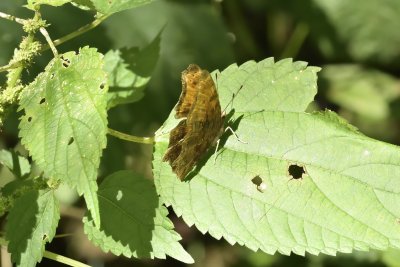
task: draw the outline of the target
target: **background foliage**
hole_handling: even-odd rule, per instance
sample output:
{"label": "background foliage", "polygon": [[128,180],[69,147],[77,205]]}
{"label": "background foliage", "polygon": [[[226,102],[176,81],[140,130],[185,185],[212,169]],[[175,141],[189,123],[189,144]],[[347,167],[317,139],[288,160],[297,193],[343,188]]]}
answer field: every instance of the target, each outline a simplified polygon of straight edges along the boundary
{"label": "background foliage", "polygon": [[[400,90],[398,80],[400,52],[399,17],[400,3],[396,0],[375,1],[371,0],[357,1],[334,0],[276,1],[255,0],[243,1],[236,0],[222,1],[161,1],[113,15],[95,29],[58,47],[59,51],[77,50],[86,45],[98,48],[101,53],[126,46],[144,48],[160,36],[160,56],[142,99],[138,102],[109,110],[109,127],[137,135],[150,136],[164,122],[180,93],[180,73],[189,63],[196,63],[207,69],[222,69],[234,62],[240,64],[251,59],[258,61],[272,56],[278,59],[289,57],[307,62],[311,65],[324,67],[319,75],[319,90],[314,109],[329,108],[336,111],[368,136],[399,145]],[[230,245],[202,235],[196,230],[188,227],[180,220],[171,215],[177,231],[182,235],[184,245],[196,261],[196,266],[286,266],[292,263],[301,266],[399,266],[399,251],[356,253],[336,257],[316,256],[301,257],[269,256],[263,253],[254,253],[245,248]],[[132,169],[151,178],[151,165],[152,149],[148,146],[128,143],[109,137],[100,168],[100,177],[121,169]],[[73,258],[85,260],[94,265],[99,261],[105,261],[107,266],[121,266],[131,264],[131,260],[102,254],[78,236],[71,238],[54,240],[48,249]],[[64,36],[92,20],[91,15],[67,4],[61,7],[42,7],[43,18],[52,25],[47,29],[53,38]],[[6,64],[20,41],[22,32],[19,25],[3,20],[0,24],[0,65]],[[1,147],[6,148],[18,145],[17,116],[8,120],[5,128],[1,135]],[[31,14],[21,7],[25,1],[0,1],[0,11],[27,18]],[[63,210],[66,219],[60,221],[60,232],[82,232],[79,221],[73,220],[75,209]],[[46,65],[52,56],[48,50],[44,56],[37,59],[33,69],[24,75],[25,82],[30,82]],[[182,266],[182,263],[170,259],[166,261],[135,262],[134,265]],[[65,203],[75,203],[78,197],[66,190],[59,190],[59,194]],[[44,259],[40,266],[57,266],[57,264]],[[7,177],[7,170],[3,168],[1,177]],[[0,72],[0,82],[6,78]]]}

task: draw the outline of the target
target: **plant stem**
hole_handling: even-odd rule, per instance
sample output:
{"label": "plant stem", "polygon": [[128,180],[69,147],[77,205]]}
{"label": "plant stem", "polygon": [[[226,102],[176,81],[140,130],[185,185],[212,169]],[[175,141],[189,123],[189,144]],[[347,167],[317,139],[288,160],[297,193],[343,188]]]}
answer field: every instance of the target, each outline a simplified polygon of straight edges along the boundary
{"label": "plant stem", "polygon": [[18,23],[23,24],[25,20],[24,19],[18,18],[14,16],[1,12],[0,13],[0,18],[9,19],[7,20],[16,21]]}
{"label": "plant stem", "polygon": [[[105,15],[103,16],[98,18],[92,22],[65,36],[53,41],[52,43],[54,47],[55,47],[61,44],[82,34],[96,27],[97,26],[109,16],[110,15]],[[19,62],[14,62],[11,64],[6,65],[0,67],[0,72],[19,67],[22,64]],[[0,17],[5,18],[10,20],[14,20],[21,24],[25,21],[22,19],[20,19],[10,15],[0,12]],[[53,52],[54,55],[54,51],[50,44],[46,44],[48,45],[43,45],[39,52],[43,52],[51,48]]]}
{"label": "plant stem", "polygon": [[43,257],[54,260],[55,261],[71,266],[78,267],[90,267],[90,266],[75,260],[69,258],[58,254],[47,251],[45,251],[43,255]]}
{"label": "plant stem", "polygon": [[41,26],[40,31],[45,38],[53,53],[54,57],[57,57],[58,56],[58,52],[53,43],[47,31],[43,26],[42,28]]}
{"label": "plant stem", "polygon": [[154,137],[139,137],[126,134],[112,129],[108,128],[108,133],[111,135],[120,139],[132,142],[146,144],[153,144],[154,142]]}
{"label": "plant stem", "polygon": [[309,30],[308,26],[304,23],[301,23],[297,24],[295,29],[288,42],[284,50],[281,55],[281,58],[289,58],[287,57],[295,58],[297,55],[303,43],[309,32]]}
{"label": "plant stem", "polygon": [[[53,41],[53,43],[56,47],[57,46],[63,43],[80,35],[96,27],[97,26],[109,16],[110,15],[105,15],[98,18],[92,22],[84,26],[83,26],[77,30],[58,39]],[[50,48],[50,46],[48,45],[46,45],[42,47],[41,52],[42,52]]]}
{"label": "plant stem", "polygon": [[0,66],[0,72],[2,72],[6,71],[10,69],[16,68],[20,66],[21,66],[22,63],[23,62],[20,61],[16,62],[10,63],[4,66]]}

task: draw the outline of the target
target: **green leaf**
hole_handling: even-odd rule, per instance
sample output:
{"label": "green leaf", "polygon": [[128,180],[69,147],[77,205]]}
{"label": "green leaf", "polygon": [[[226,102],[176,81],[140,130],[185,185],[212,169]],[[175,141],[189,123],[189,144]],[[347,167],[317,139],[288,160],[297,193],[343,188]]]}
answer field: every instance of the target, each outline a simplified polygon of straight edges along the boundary
{"label": "green leaf", "polygon": [[[156,188],[163,202],[172,206],[177,215],[182,217],[189,226],[194,225],[203,233],[208,232],[217,239],[223,237],[231,244],[237,243],[253,250],[259,249],[271,254],[277,251],[283,254],[295,253],[303,255],[307,252],[314,254],[323,253],[333,255],[337,252],[350,252],[354,249],[359,250],[396,248],[400,247],[400,226],[398,222],[400,215],[400,172],[398,156],[400,152],[398,147],[371,139],[361,134],[334,113],[329,111],[311,114],[303,112],[316,92],[316,75],[317,69],[298,62],[266,60],[258,63],[248,62],[239,67],[235,65],[230,66],[218,76],[218,87],[221,102],[228,103],[236,89],[242,87],[233,101],[234,112],[231,126],[244,143],[239,142],[234,136],[227,133],[221,138],[221,147],[214,164],[212,148],[194,170],[188,181],[180,181],[172,172],[170,166],[161,160],[168,145],[168,137],[163,127],[157,131],[153,165]],[[266,186],[265,192],[258,191],[254,179],[258,175]],[[293,167],[305,172],[300,180],[293,171]],[[174,121],[172,113],[165,125]]]}
{"label": "green leaf", "polygon": [[14,151],[0,150],[0,163],[5,166],[17,177],[21,177],[29,173],[31,167],[28,160],[24,157],[20,156]]}
{"label": "green leaf", "polygon": [[60,217],[59,212],[59,205],[57,200],[54,196],[53,191],[49,190],[41,190],[39,191],[30,191],[17,200],[14,205],[7,218],[6,231],[6,237],[9,242],[8,246],[8,250],[11,254],[12,261],[18,265],[23,267],[36,266],[36,263],[41,261],[43,255],[45,242],[51,242],[55,234],[57,225]]}
{"label": "green leaf", "polygon": [[158,34],[154,40],[146,47],[140,50],[136,47],[128,49],[117,50],[115,51],[111,50],[105,54],[104,61],[104,69],[108,74],[108,78],[110,89],[108,93],[108,108],[111,108],[117,105],[130,103],[138,101],[144,96],[143,91],[148,82],[159,57],[160,41],[160,34]]}
{"label": "green leaf", "polygon": [[80,50],[79,54],[72,52],[65,53],[61,58],[53,59],[48,65],[43,73],[39,74],[35,80],[25,88],[21,96],[20,109],[24,109],[25,113],[20,119],[20,136],[24,145],[47,177],[55,178],[67,183],[71,186],[77,188],[79,194],[83,194],[87,205],[97,225],[100,224],[97,194],[97,171],[102,151],[106,145],[107,121],[106,105],[107,97],[107,81],[106,73],[102,70],[103,66],[102,55],[94,49],[86,47]]}
{"label": "green leaf", "polygon": [[29,9],[35,10],[35,6],[44,4],[54,6],[58,6],[65,5],[63,4],[73,1],[71,0],[28,0],[27,3],[28,3],[27,6]]}
{"label": "green leaf", "polygon": [[91,0],[75,0],[71,2],[71,4],[83,10],[95,10],[95,6],[94,8],[93,4]]}
{"label": "green leaf", "polygon": [[391,267],[400,267],[400,255],[399,250],[392,249],[388,249],[390,250],[384,252],[382,256],[382,261],[386,266]]}
{"label": "green leaf", "polygon": [[314,0],[310,2],[309,10],[320,10],[318,16],[314,16],[307,12],[303,14],[311,19],[310,26],[312,30],[312,34],[316,35],[318,43],[322,51],[328,56],[336,59],[338,54],[350,55],[356,61],[361,61],[376,62],[382,64],[389,64],[396,61],[400,56],[400,52],[398,48],[400,41],[400,37],[397,33],[400,26],[400,21],[397,15],[400,11],[400,2],[396,0],[385,0],[381,1],[367,0],[363,1],[362,4],[352,1],[341,0],[335,1]]}
{"label": "green leaf", "polygon": [[17,179],[8,183],[1,188],[1,192],[2,196],[7,196],[5,197],[12,196],[13,194],[17,194],[20,192],[24,193],[25,192],[31,190],[35,186],[34,184],[34,180],[30,179]]}
{"label": "green leaf", "polygon": [[93,226],[93,221],[88,217],[84,217],[84,231],[92,242],[106,252],[110,251],[116,255],[123,255],[127,257],[150,258],[163,258],[167,255],[186,263],[193,263],[193,259],[182,247],[178,242],[181,238],[173,229],[173,223],[167,218],[168,213],[167,209],[159,203],[157,194],[153,184],[151,181],[130,171],[119,171],[105,178],[100,186],[98,194],[99,195],[100,211],[102,224],[100,230]]}
{"label": "green leaf", "polygon": [[92,2],[98,12],[102,13],[106,15],[114,13],[128,9],[135,8],[152,2],[155,0],[120,0],[116,1],[104,0],[92,0]]}
{"label": "green leaf", "polygon": [[398,81],[393,77],[385,73],[376,70],[363,68],[357,65],[329,65],[324,67],[323,71],[321,72],[322,84],[325,84],[327,88],[327,96],[330,101],[346,109],[368,118],[375,120],[382,120],[388,117],[390,113],[390,102],[396,99],[400,94],[398,87]]}

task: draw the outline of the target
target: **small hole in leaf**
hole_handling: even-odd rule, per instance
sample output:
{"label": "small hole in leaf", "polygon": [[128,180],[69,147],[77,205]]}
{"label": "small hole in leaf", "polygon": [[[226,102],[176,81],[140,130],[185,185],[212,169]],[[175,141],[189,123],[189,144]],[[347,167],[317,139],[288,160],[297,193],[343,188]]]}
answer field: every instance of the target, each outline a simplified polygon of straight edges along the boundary
{"label": "small hole in leaf", "polygon": [[32,121],[32,117],[28,117],[27,121],[28,119],[28,122],[30,122]]}
{"label": "small hole in leaf", "polygon": [[65,68],[69,67],[71,63],[69,59],[63,59],[63,63],[62,63]]}
{"label": "small hole in leaf", "polygon": [[102,83],[100,85],[100,89],[104,89],[105,85],[106,84]]}
{"label": "small hole in leaf", "polygon": [[70,145],[74,142],[74,138],[72,137],[71,137],[68,142],[68,145]]}
{"label": "small hole in leaf", "polygon": [[53,79],[55,75],[56,74],[52,73],[51,72],[50,79]]}
{"label": "small hole in leaf", "polygon": [[262,178],[258,175],[256,176],[251,180],[253,183],[254,184],[257,186],[258,186],[263,182]]}
{"label": "small hole in leaf", "polygon": [[47,235],[45,235],[47,234],[43,235],[43,240],[47,240]]}
{"label": "small hole in leaf", "polygon": [[265,191],[267,186],[266,183],[264,183],[263,179],[258,175],[254,177],[251,181],[252,181],[254,185],[256,185],[258,192],[259,190],[262,194]]}
{"label": "small hole in leaf", "polygon": [[305,174],[306,173],[304,168],[305,167],[294,164],[291,164],[288,169],[289,175],[293,177],[290,179],[299,179],[303,178],[303,174]]}
{"label": "small hole in leaf", "polygon": [[41,104],[45,103],[46,99],[44,98],[42,98],[39,103],[40,104]]}

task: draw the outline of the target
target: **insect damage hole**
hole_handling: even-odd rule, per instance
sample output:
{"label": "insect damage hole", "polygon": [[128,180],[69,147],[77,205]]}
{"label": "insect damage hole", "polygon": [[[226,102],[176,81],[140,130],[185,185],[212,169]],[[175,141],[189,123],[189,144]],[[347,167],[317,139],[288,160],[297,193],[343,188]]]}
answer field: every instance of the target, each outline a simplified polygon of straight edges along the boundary
{"label": "insect damage hole", "polygon": [[72,137],[71,136],[68,142],[68,145],[70,145],[74,142],[74,138]]}
{"label": "insect damage hole", "polygon": [[101,83],[99,87],[101,90],[104,89],[105,85],[105,83]]}
{"label": "insect damage hole", "polygon": [[40,104],[42,104],[46,102],[46,99],[44,98],[42,98],[39,103]]}
{"label": "insect damage hole", "polygon": [[266,183],[264,183],[263,179],[258,175],[257,175],[250,181],[252,181],[254,185],[256,185],[258,191],[262,193],[266,190],[267,186]]}
{"label": "insect damage hole", "polygon": [[303,173],[304,175],[306,172],[304,167],[296,164],[292,164],[288,167],[288,171],[289,175],[293,178],[290,179],[295,179],[295,180],[304,178],[303,177]]}
{"label": "insect damage hole", "polygon": [[71,62],[69,59],[66,59],[62,58],[63,62],[62,65],[66,68],[70,66]]}
{"label": "insect damage hole", "polygon": [[28,119],[28,122],[30,122],[32,121],[32,117],[30,117],[32,116],[28,117],[27,121]]}

